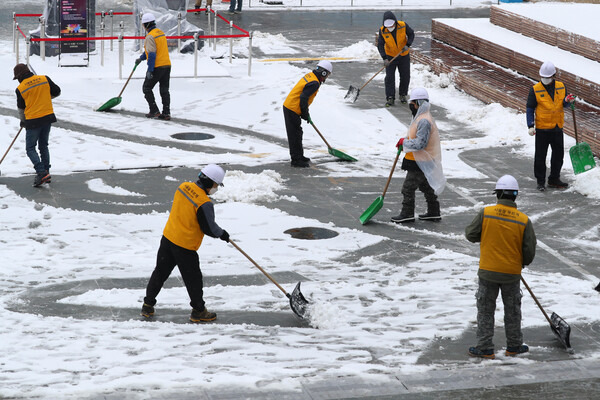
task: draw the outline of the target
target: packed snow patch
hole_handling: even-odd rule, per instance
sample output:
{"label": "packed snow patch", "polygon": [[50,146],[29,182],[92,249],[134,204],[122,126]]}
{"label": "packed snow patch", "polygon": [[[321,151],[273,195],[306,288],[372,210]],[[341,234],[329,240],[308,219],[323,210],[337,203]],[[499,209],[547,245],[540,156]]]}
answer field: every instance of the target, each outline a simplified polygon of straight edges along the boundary
{"label": "packed snow patch", "polygon": [[108,185],[100,178],[96,178],[90,180],[86,182],[90,190],[96,192],[100,193],[116,195],[121,196],[130,196],[145,197],[145,195],[140,193],[132,192],[120,187],[116,186],[115,187]]}
{"label": "packed snow patch", "polygon": [[378,51],[374,44],[366,40],[361,41],[356,43],[342,49],[328,54],[331,57],[342,57],[362,59],[376,59],[381,58]]}
{"label": "packed snow patch", "polygon": [[600,168],[596,167],[586,172],[576,175],[575,174],[575,179],[572,183],[572,188],[576,191],[588,197],[596,199],[600,199]]}
{"label": "packed snow patch", "polygon": [[283,182],[285,181],[280,174],[272,170],[265,170],[259,174],[245,173],[241,171],[226,171],[225,186],[220,188],[219,190],[212,198],[217,201],[228,202],[242,202],[246,203],[265,202],[275,201],[281,199],[292,201],[298,201],[296,197],[292,196],[280,196],[275,192],[284,188]]}

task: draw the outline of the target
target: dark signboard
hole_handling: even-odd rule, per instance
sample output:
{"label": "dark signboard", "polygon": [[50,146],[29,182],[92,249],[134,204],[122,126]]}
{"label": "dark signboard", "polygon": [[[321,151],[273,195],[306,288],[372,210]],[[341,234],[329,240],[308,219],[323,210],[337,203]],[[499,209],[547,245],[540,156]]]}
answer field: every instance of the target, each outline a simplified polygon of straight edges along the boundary
{"label": "dark signboard", "polygon": [[[88,0],[60,0],[60,38],[88,38],[88,33],[87,6]],[[88,53],[88,40],[83,41],[76,41],[72,42],[66,41],[61,41],[60,50],[61,53]]]}

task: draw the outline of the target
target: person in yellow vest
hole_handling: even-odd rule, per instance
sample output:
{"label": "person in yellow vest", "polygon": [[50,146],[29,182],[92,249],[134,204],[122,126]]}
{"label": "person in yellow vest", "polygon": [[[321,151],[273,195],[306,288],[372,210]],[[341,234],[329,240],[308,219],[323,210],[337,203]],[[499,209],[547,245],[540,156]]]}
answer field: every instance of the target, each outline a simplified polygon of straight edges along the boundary
{"label": "person in yellow vest", "polygon": [[[146,117],[167,120],[171,120],[170,107],[170,96],[169,89],[171,66],[166,36],[164,32],[156,27],[156,23],[154,15],[150,13],[145,13],[142,17],[142,23],[147,33],[144,44],[144,52],[135,62],[136,65],[147,59],[147,70],[142,89],[150,110]],[[155,100],[153,89],[158,82],[159,84],[159,91],[162,102],[162,113],[160,112]]]}
{"label": "person in yellow vest", "polygon": [[512,356],[526,352],[530,349],[524,344],[521,328],[521,295],[520,285],[521,271],[524,265],[528,265],[534,260],[537,242],[531,220],[522,212],[518,210],[515,202],[519,188],[518,183],[512,175],[504,175],[496,183],[495,190],[497,204],[483,208],[465,229],[466,238],[473,243],[480,242],[479,283],[476,296],[477,306],[477,345],[469,348],[468,352],[471,356],[491,359],[495,358],[493,341],[496,301],[499,291],[501,291],[504,308],[504,320],[507,345],[505,355]]}
{"label": "person in yellow vest", "polygon": [[317,65],[316,69],[310,72],[300,79],[288,95],[283,104],[283,111],[288,140],[291,159],[291,166],[303,168],[309,166],[310,159],[304,156],[302,141],[303,136],[303,132],[300,119],[304,119],[307,123],[312,123],[309,112],[309,108],[317,94],[320,87],[332,72],[332,65],[330,61],[325,60],[321,60]]}
{"label": "person in yellow vest", "polygon": [[540,77],[540,82],[536,83],[529,91],[526,107],[527,123],[530,135],[535,137],[534,174],[537,181],[537,190],[545,192],[546,174],[546,159],[549,146],[552,150],[550,173],[548,177],[548,187],[563,189],[568,187],[567,183],[561,181],[560,176],[564,158],[564,139],[563,135],[564,117],[563,107],[568,106],[575,100],[575,96],[571,94],[567,95],[566,86],[561,82],[555,80],[556,69],[553,63],[547,61],[543,63],[539,71]]}
{"label": "person in yellow vest", "polygon": [[[397,69],[399,73],[399,97],[402,104],[408,103],[406,98],[410,81],[410,47],[414,40],[414,30],[406,23],[397,19],[392,11],[385,11],[383,18],[383,26],[379,28],[377,46],[380,54],[383,59],[386,70],[385,85],[386,103],[386,107],[394,106],[395,100],[395,75]],[[394,61],[391,60],[398,56]]]}
{"label": "person in yellow vest", "polygon": [[141,315],[147,318],[151,318],[155,311],[156,298],[176,265],[178,267],[190,298],[191,312],[190,321],[195,323],[212,321],[216,319],[216,313],[207,311],[203,297],[203,281],[197,251],[200,247],[205,235],[229,242],[229,234],[216,223],[214,208],[209,196],[214,194],[223,183],[225,172],[219,165],[209,164],[202,169],[196,182],[183,182],[175,192],[172,207],[163,234],[157,256],[156,266],[147,285]]}
{"label": "person in yellow vest", "polygon": [[[36,174],[33,185],[39,188],[42,184],[51,182],[50,168],[50,156],[48,146],[51,123],[58,121],[53,111],[52,99],[61,94],[61,89],[47,76],[33,74],[25,64],[17,64],[14,68],[14,80],[19,80],[19,85],[16,90],[17,104],[22,127],[26,128],[26,153],[33,164]],[[39,149],[39,156],[36,150],[36,145]]]}
{"label": "person in yellow vest", "polygon": [[401,168],[407,172],[402,188],[403,200],[400,214],[391,218],[392,222],[399,223],[410,223],[415,221],[414,213],[415,207],[415,193],[417,188],[424,193],[427,204],[427,212],[418,216],[420,220],[435,222],[441,221],[440,205],[437,196],[442,193],[446,183],[441,162],[441,150],[438,130],[430,111],[430,106],[428,92],[423,88],[415,88],[411,91],[409,107],[413,116],[413,119],[408,129],[407,137],[400,139],[396,145],[398,149],[405,152]]}

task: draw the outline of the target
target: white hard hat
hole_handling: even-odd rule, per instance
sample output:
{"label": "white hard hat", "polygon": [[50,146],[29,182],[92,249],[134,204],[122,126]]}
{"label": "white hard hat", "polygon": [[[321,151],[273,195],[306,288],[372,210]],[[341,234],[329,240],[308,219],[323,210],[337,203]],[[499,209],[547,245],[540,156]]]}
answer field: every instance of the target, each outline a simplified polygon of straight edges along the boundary
{"label": "white hard hat", "polygon": [[317,65],[317,67],[320,67],[326,70],[330,73],[332,73],[333,69],[332,64],[330,61],[326,60],[321,60]]}
{"label": "white hard hat", "polygon": [[387,28],[389,28],[395,25],[397,21],[396,21],[393,19],[388,19],[384,21],[384,26]]}
{"label": "white hard hat", "polygon": [[210,179],[214,182],[223,187],[223,182],[225,174],[225,171],[219,166],[215,164],[210,164],[201,169],[201,173]]}
{"label": "white hard hat", "polygon": [[409,101],[418,100],[429,100],[428,92],[427,92],[425,88],[419,87],[415,88],[413,88],[410,93],[410,96]]}
{"label": "white hard hat", "polygon": [[548,61],[545,61],[541,66],[539,71],[539,75],[542,77],[551,77],[556,74],[556,69],[553,63]]}
{"label": "white hard hat", "polygon": [[496,184],[495,190],[514,190],[518,191],[519,189],[518,183],[517,181],[513,176],[509,175],[505,175],[500,178],[499,179]]}
{"label": "white hard hat", "polygon": [[155,18],[153,14],[151,13],[145,13],[142,15],[142,19],[141,21],[142,23],[146,23],[155,21]]}

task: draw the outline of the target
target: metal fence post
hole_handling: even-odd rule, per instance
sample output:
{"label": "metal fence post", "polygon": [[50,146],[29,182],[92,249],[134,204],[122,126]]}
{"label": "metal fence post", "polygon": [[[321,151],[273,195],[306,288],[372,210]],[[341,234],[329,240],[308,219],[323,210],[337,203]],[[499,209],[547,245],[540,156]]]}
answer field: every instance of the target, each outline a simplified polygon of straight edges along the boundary
{"label": "metal fence post", "polygon": [[248,69],[248,76],[251,76],[252,55],[252,41],[253,33],[251,30],[249,33],[249,50]]}
{"label": "metal fence post", "polygon": [[[120,51],[124,52],[124,44],[123,40],[124,34],[124,23],[125,22],[121,21],[119,23],[121,43],[122,50],[121,48]],[[124,57],[122,57],[121,60],[121,64],[124,64]]]}
{"label": "metal fence post", "polygon": [[[182,17],[181,12],[178,12],[177,21],[177,35],[180,36],[181,36],[181,21]],[[181,50],[181,39],[178,38],[177,41],[177,47],[179,53]]]}
{"label": "metal fence post", "polygon": [[16,35],[17,29],[16,14],[17,13],[13,12],[13,52],[16,52]]}
{"label": "metal fence post", "polygon": [[[18,34],[16,36],[16,64],[20,63],[19,62],[19,46],[20,38]],[[18,29],[18,22],[16,25],[16,29]]]}
{"label": "metal fence post", "polygon": [[[104,47],[105,41],[103,40],[101,40],[100,46],[101,52],[101,66],[104,66]],[[104,28],[105,30],[104,22],[104,18],[102,18],[101,25],[101,38],[103,39],[104,37]]]}
{"label": "metal fence post", "polygon": [[26,39],[26,65],[29,65],[30,46],[31,42],[31,36],[27,36]]}
{"label": "metal fence post", "polygon": [[[207,28],[208,35],[211,35],[212,30],[211,27],[211,20],[212,16],[209,7],[209,11],[207,15],[208,19],[208,30]],[[208,41],[208,47],[210,47],[211,43],[211,39],[209,36]]]}
{"label": "metal fence post", "polygon": [[[141,21],[142,19],[142,12],[140,12],[139,15],[139,28],[140,26],[139,36],[145,37],[144,30],[145,32],[145,30]],[[144,44],[144,39],[140,39],[140,53],[143,53],[144,51],[143,42]]]}
{"label": "metal fence post", "polygon": [[[43,16],[39,18],[40,24],[40,38],[43,39],[45,38],[45,21]],[[45,48],[46,46],[44,41],[40,41],[39,43],[40,47],[40,56],[43,62],[44,60],[45,62]]]}
{"label": "metal fence post", "polygon": [[194,35],[194,78],[197,78],[197,74],[198,56],[198,32],[195,32]]}
{"label": "metal fence post", "polygon": [[[217,22],[218,12],[219,11],[215,10],[214,17],[214,36],[218,35],[217,34]],[[216,46],[217,38],[215,37],[212,39],[214,40],[213,45],[213,50],[216,51]]]}
{"label": "metal fence post", "polygon": [[[111,21],[110,36],[113,37],[114,37],[114,14],[113,10],[109,10],[109,14]],[[113,39],[111,39],[110,42],[110,50],[112,53],[113,49]]]}
{"label": "metal fence post", "polygon": [[[229,48],[230,52],[229,57],[229,62],[231,65],[232,61],[233,41],[233,39],[231,36],[229,39]],[[230,21],[230,36],[234,35],[233,34],[233,21]]]}
{"label": "metal fence post", "polygon": [[119,36],[118,42],[119,50],[119,79],[122,79],[122,68],[124,61],[124,49],[123,36],[122,32]]}

